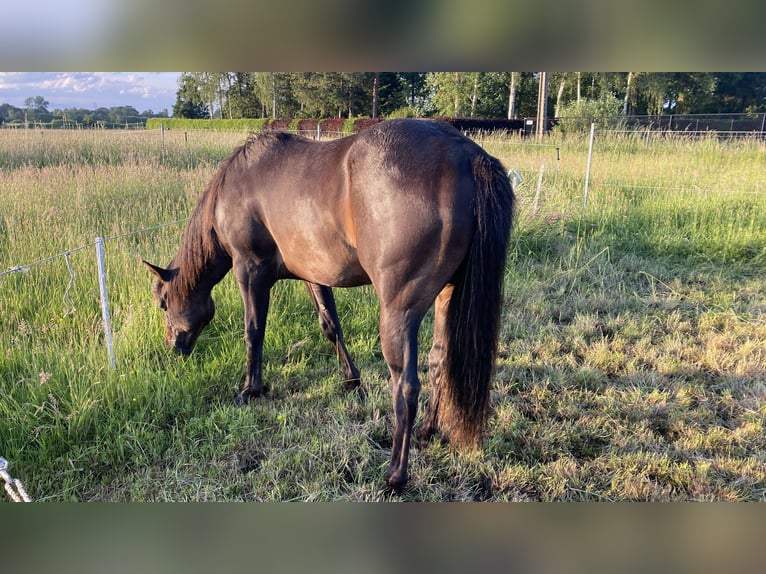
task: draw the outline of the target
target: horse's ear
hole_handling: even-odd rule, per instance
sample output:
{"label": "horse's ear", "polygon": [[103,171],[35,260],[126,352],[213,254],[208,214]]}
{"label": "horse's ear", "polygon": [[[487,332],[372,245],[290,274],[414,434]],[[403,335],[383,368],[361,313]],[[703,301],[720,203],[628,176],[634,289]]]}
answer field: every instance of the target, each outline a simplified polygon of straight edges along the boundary
{"label": "horse's ear", "polygon": [[176,275],[175,270],[171,270],[162,268],[154,265],[144,260],[143,259],[143,263],[148,267],[150,271],[155,277],[164,282],[168,282]]}

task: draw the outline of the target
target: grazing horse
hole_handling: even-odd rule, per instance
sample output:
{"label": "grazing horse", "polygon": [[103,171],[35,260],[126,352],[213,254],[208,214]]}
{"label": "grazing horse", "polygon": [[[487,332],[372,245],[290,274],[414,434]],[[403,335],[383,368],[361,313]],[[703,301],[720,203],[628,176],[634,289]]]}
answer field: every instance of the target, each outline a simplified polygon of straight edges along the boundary
{"label": "grazing horse", "polygon": [[215,308],[210,292],[232,267],[244,302],[247,361],[245,381],[238,400],[244,402],[262,394],[262,349],[271,288],[280,278],[306,281],[325,336],[335,345],[349,387],[359,386],[359,372],[346,350],[331,288],[372,284],[380,300],[380,342],[389,369],[395,418],[390,463],[384,477],[389,486],[399,490],[406,482],[410,444],[420,388],[417,371],[419,325],[430,307],[435,306],[433,344],[429,354],[430,395],[421,433],[425,439],[438,431],[455,446],[475,446],[486,422],[502,300],[504,269],[514,203],[512,188],[501,163],[448,124],[425,120],[390,120],[356,134],[332,141],[318,142],[279,132],[252,135],[223,162],[194,209],[178,252],[166,269],[146,263],[156,278],[152,293],[166,316],[166,343],[183,354],[189,353],[202,329],[211,321]]}

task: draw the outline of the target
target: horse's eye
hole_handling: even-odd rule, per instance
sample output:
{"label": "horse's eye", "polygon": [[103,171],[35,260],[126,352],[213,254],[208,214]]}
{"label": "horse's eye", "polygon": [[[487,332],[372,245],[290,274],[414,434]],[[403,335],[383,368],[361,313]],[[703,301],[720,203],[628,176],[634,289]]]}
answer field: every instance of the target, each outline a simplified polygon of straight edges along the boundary
{"label": "horse's eye", "polygon": [[159,306],[161,310],[165,311],[167,310],[167,306],[166,299],[167,298],[163,297],[159,300]]}

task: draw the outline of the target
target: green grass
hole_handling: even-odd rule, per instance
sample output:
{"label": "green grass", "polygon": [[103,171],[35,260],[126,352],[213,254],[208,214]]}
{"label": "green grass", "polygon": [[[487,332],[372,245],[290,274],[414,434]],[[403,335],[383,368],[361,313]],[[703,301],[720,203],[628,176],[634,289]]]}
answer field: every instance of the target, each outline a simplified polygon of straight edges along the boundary
{"label": "green grass", "polygon": [[[275,288],[265,346],[265,376],[271,392],[245,409],[231,403],[244,375],[242,302],[230,276],[214,290],[218,313],[189,358],[174,357],[162,345],[163,317],[150,298],[151,279],[139,260],[166,263],[177,249],[183,224],[132,234],[137,230],[185,218],[221,159],[244,138],[241,134],[167,133],[164,147],[155,132],[0,132],[0,271],[70,251],[69,263],[61,256],[0,278],[0,453],[37,500],[763,500],[766,496],[766,328],[763,279],[766,268],[766,195],[762,175],[766,149],[763,142],[597,134],[587,209],[582,210],[587,138],[570,136],[541,146],[514,138],[483,138],[484,147],[524,175],[508,265],[498,364],[489,427],[478,453],[457,453],[436,442],[412,448],[410,485],[401,495],[386,495],[382,478],[390,453],[392,418],[386,368],[379,348],[376,298],[370,288],[337,291],[339,314],[368,395],[365,403],[343,392],[337,358],[322,338],[303,285],[284,281]],[[108,278],[118,372],[110,370],[102,334],[93,240],[126,235],[106,242]],[[421,375],[425,383],[429,332],[426,324],[421,335]],[[538,169],[546,165],[537,213],[532,212]]]}

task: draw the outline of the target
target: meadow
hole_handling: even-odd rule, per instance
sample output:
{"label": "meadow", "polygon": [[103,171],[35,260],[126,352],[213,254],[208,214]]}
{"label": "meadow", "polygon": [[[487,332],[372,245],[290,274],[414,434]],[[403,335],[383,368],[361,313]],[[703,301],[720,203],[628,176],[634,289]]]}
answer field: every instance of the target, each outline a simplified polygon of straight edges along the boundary
{"label": "meadow", "polygon": [[[506,271],[506,288],[491,418],[479,450],[464,454],[435,441],[412,448],[409,486],[399,495],[384,491],[383,475],[390,454],[392,419],[388,374],[379,346],[376,297],[370,287],[335,291],[349,349],[361,370],[367,400],[344,392],[334,351],[322,337],[303,285],[283,281],[274,289],[264,350],[268,395],[242,409],[232,404],[246,369],[241,300],[233,278],[228,277],[213,291],[218,313],[189,357],[176,357],[163,346],[164,318],[150,297],[151,280],[140,259],[164,265],[176,252],[186,218],[220,162],[246,134],[167,131],[163,142],[158,131],[0,131],[0,453],[35,500],[50,501],[263,501],[406,500],[577,501],[764,500],[766,496],[766,143],[753,139],[729,140],[653,134],[596,133],[587,207],[582,207],[588,137],[551,135],[543,144],[513,136],[479,136],[477,141],[523,177],[517,187],[518,207]],[[102,328],[94,239],[104,237],[117,370],[109,366]],[[430,343],[430,316],[421,330],[422,405],[428,399],[427,354]],[[545,164],[537,201],[539,170]]]}

